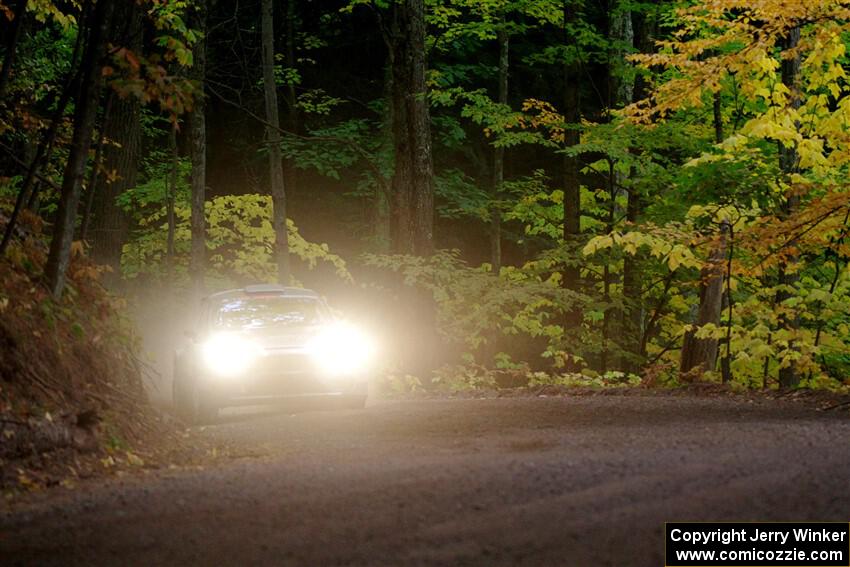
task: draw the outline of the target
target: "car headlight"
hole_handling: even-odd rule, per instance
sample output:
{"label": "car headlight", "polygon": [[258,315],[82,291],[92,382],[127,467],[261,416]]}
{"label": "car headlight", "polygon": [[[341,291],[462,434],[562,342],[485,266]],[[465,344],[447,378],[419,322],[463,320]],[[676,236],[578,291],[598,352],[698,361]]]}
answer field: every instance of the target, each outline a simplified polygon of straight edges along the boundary
{"label": "car headlight", "polygon": [[307,349],[317,365],[323,372],[333,375],[348,375],[366,371],[374,355],[374,345],[371,339],[364,333],[351,325],[343,324],[336,324],[325,328],[307,344]]}
{"label": "car headlight", "polygon": [[247,370],[262,353],[262,349],[257,345],[241,336],[228,333],[221,333],[212,336],[202,344],[202,354],[204,362],[209,370],[216,374],[224,376],[231,376],[239,374]]}

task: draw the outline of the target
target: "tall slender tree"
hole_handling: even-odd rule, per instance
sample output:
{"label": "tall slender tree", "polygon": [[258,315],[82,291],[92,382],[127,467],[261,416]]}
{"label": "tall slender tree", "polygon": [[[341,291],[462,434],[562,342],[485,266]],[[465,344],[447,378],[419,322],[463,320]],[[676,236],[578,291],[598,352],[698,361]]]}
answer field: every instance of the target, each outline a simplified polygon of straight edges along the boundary
{"label": "tall slender tree", "polygon": [[166,179],[166,212],[167,226],[166,249],[166,272],[169,280],[173,279],[174,255],[174,246],[176,227],[175,205],[177,185],[178,156],[177,135],[177,126],[175,123],[170,130],[169,137],[169,147],[170,159],[169,170]]}
{"label": "tall slender tree", "polygon": [[[637,372],[645,355],[644,348],[643,326],[644,308],[642,304],[643,288],[641,274],[643,253],[639,252],[633,255],[625,255],[623,267],[623,289],[624,307],[621,338],[623,348],[622,367],[626,372]],[[651,53],[654,49],[654,44],[656,20],[655,15],[650,7],[641,12],[631,12],[634,50],[640,53]],[[645,207],[645,200],[637,183],[633,183],[627,194],[626,222],[636,224]],[[650,94],[650,85],[645,75],[637,74],[634,80],[631,101],[635,103],[645,100]]]}
{"label": "tall slender tree", "polygon": [[[799,109],[802,103],[799,83],[800,79],[801,61],[800,55],[795,51],[800,42],[801,33],[799,26],[789,28],[781,43],[781,47],[786,54],[781,63],[781,76],[782,82],[789,92],[788,105],[795,110]],[[800,278],[794,265],[798,258],[793,254],[783,259],[779,266],[779,290],[776,295],[776,303],[779,307],[779,326],[792,335],[799,327],[799,318],[793,310],[797,309],[782,304],[793,295],[793,288]],[[783,142],[779,142],[779,164],[781,172],[788,178],[799,170],[799,154],[795,145],[787,145]],[[781,388],[790,388],[798,385],[801,376],[793,363],[779,369],[779,383]],[[792,183],[788,183],[789,187],[781,213],[783,217],[791,216],[799,206],[801,198],[794,191]],[[789,349],[796,349],[793,338],[789,338]],[[799,129],[800,125],[795,123],[795,128]]]}
{"label": "tall slender tree", "polygon": [[[719,341],[714,338],[696,338],[698,329],[708,324],[719,326],[721,321],[721,314],[723,303],[723,285],[725,277],[725,264],[727,260],[727,241],[731,232],[731,225],[726,221],[721,223],[719,240],[712,246],[705,266],[701,269],[699,287],[699,304],[695,326],[684,334],[680,362],[680,373],[687,373],[698,367],[701,372],[715,371],[719,345]],[[721,94],[719,90],[713,95],[712,118],[714,129],[715,143],[720,144],[724,138],[721,103]],[[723,382],[728,381],[728,364],[723,373]]]}
{"label": "tall slender tree", "polygon": [[[631,14],[628,4],[619,0],[611,0],[607,6],[607,29],[608,50],[607,97],[606,104],[609,118],[612,110],[618,109],[632,102],[633,90],[633,82],[628,78],[626,57],[630,50],[634,36]],[[607,262],[603,267],[603,300],[607,306],[603,313],[602,334],[603,343],[600,359],[600,369],[605,372],[609,364],[611,339],[617,340],[622,336],[624,314],[621,308],[611,306],[611,290],[617,276]],[[613,159],[609,159],[608,184],[608,207],[607,232],[613,231],[617,218],[621,214],[618,198],[624,190],[624,182],[626,178]]]}
{"label": "tall slender tree", "polygon": [[48,257],[45,267],[45,277],[52,295],[59,299],[64,288],[66,271],[69,263],[83,178],[85,173],[102,81],[106,42],[114,5],[113,1],[99,0],[94,7],[86,48],[82,59],[81,84],[74,112],[74,128],[66,166],[64,170],[60,196]]}
{"label": "tall slender tree", "polygon": [[275,74],[274,70],[275,62],[273,0],[262,0],[262,59],[266,122],[266,141],[268,145],[269,171],[273,204],[273,225],[275,236],[275,256],[279,281],[284,284],[288,284],[290,277],[288,231],[286,220],[286,199],[281,151],[281,135]]}
{"label": "tall slender tree", "polygon": [[197,0],[192,16],[193,26],[200,34],[200,38],[193,47],[193,57],[192,76],[200,85],[189,120],[190,124],[190,157],[192,166],[191,187],[191,249],[189,269],[195,293],[201,295],[205,286],[206,242],[206,224],[205,209],[206,187],[206,125],[204,87],[206,76],[206,51],[207,43],[206,34],[207,12],[206,0]]}
{"label": "tall slender tree", "polygon": [[[572,48],[565,50],[563,69],[564,88],[563,93],[564,121],[567,126],[564,133],[564,144],[567,148],[580,144],[580,134],[577,127],[580,121],[580,63],[577,56],[573,26],[578,20],[578,12],[579,4],[577,0],[566,0],[563,4],[563,32],[565,47]],[[577,155],[565,153],[563,159],[563,238],[567,249],[578,254],[578,247],[581,230],[580,220],[581,216],[579,167]],[[579,291],[581,275],[578,262],[570,261],[564,267],[562,275],[564,288],[573,291]],[[576,329],[581,323],[582,315],[579,309],[573,308],[566,313],[564,323],[567,329]]]}
{"label": "tall slender tree", "polygon": [[109,120],[113,103],[116,96],[114,92],[111,91],[107,93],[102,116],[102,123],[97,135],[92,164],[90,168],[89,177],[83,210],[79,235],[80,240],[86,241],[88,237],[92,214],[94,206],[96,191],[103,166],[102,154],[105,143],[105,139],[104,126]]}
{"label": "tall slender tree", "polygon": [[[508,101],[508,85],[509,75],[510,39],[507,28],[505,30],[506,20],[505,15],[501,14],[501,27],[497,31],[497,40],[499,48],[498,71],[498,88],[497,99],[500,104],[507,105]],[[502,245],[501,212],[497,206],[492,206],[490,210],[490,255],[494,273],[499,274],[502,262]],[[493,164],[493,173],[491,194],[494,201],[498,200],[504,178],[504,164],[505,148],[497,145],[494,149]]]}
{"label": "tall slender tree", "polygon": [[[296,0],[284,0],[284,62],[288,70],[292,71],[296,70],[296,36],[298,14],[296,10]],[[296,82],[291,77],[286,83],[284,101],[286,108],[286,129],[293,134],[299,134],[300,120],[297,103]],[[283,158],[284,190],[291,195],[296,192],[297,174],[294,160],[290,158]]]}

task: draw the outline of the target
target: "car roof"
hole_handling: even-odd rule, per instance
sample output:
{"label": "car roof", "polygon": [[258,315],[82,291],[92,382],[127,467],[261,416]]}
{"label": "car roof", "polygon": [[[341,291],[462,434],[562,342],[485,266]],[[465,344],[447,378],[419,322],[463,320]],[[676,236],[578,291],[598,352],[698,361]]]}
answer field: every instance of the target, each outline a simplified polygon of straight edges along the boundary
{"label": "car roof", "polygon": [[279,284],[256,284],[246,286],[242,288],[231,289],[211,294],[205,298],[205,300],[222,299],[232,297],[258,295],[279,295],[289,297],[310,298],[319,299],[319,294],[310,289],[278,285]]}

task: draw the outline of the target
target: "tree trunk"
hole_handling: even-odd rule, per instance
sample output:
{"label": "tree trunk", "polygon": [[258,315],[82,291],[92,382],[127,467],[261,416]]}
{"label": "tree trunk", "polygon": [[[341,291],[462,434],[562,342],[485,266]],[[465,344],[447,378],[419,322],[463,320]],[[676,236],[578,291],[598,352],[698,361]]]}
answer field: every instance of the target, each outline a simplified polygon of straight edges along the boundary
{"label": "tree trunk", "polygon": [[391,229],[394,252],[405,254],[430,255],[433,251],[433,173],[429,110],[426,92],[425,25],[424,0],[402,0],[393,5],[393,31],[391,40],[392,90],[392,114],[395,170],[392,180],[393,201],[392,206]]}
{"label": "tree trunk", "polygon": [[166,184],[166,205],[167,227],[166,254],[166,268],[167,278],[169,282],[173,282],[174,250],[174,240],[176,227],[175,210],[175,202],[177,179],[178,160],[177,139],[177,125],[173,125],[170,132],[169,138],[170,154],[170,164]]}
{"label": "tree trunk", "polygon": [[82,182],[85,172],[102,80],[102,71],[104,60],[104,51],[114,2],[101,0],[96,3],[91,21],[91,29],[82,63],[81,86],[74,113],[74,128],[67,163],[64,170],[58,209],[45,270],[46,281],[53,297],[59,299],[64,288],[66,271],[70,260],[70,254]]}
{"label": "tree trunk", "polygon": [[202,296],[205,286],[206,239],[205,197],[206,189],[206,130],[204,85],[206,73],[206,25],[207,13],[205,0],[198,0],[195,4],[192,27],[201,33],[201,39],[194,45],[192,77],[200,83],[200,89],[194,101],[190,119],[191,140],[190,145],[190,156],[192,167],[191,192],[191,248],[189,270],[194,293]]}
{"label": "tree trunk", "polygon": [[[563,238],[568,254],[577,256],[564,266],[562,284],[565,289],[577,292],[581,288],[580,275],[580,263],[578,259],[581,230],[580,225],[581,212],[580,203],[580,186],[578,157],[565,154],[563,158],[563,188],[564,192],[563,209]],[[564,63],[564,120],[567,125],[577,126],[580,121],[580,67],[577,60],[573,59]],[[564,40],[567,45],[573,43],[567,26],[576,20],[576,4],[566,1],[563,5],[564,19]],[[571,308],[565,315],[564,324],[566,329],[577,329],[582,323],[582,312],[577,308]],[[574,127],[567,127],[564,136],[564,144],[567,148],[577,145],[580,141],[579,131]]]}
{"label": "tree trunk", "polygon": [[[623,297],[624,309],[621,340],[623,351],[621,366],[625,372],[634,373],[639,371],[646,357],[644,334],[644,312],[641,268],[644,254],[639,252],[633,255],[625,255],[623,270]],[[655,19],[652,14],[633,14],[633,35],[635,48],[642,53],[651,53],[654,49]],[[637,222],[645,206],[645,200],[632,176],[633,182],[627,196],[626,222],[633,225]],[[631,102],[637,102],[649,96],[651,87],[643,76],[639,75],[635,79]]]}
{"label": "tree trunk", "polygon": [[608,28],[608,34],[611,44],[608,63],[608,103],[609,109],[619,108],[632,102],[634,93],[634,85],[633,81],[626,80],[626,71],[629,65],[626,59],[628,52],[625,47],[634,43],[634,31],[631,13],[623,4],[621,0],[612,0],[609,7]]}
{"label": "tree trunk", "polygon": [[[610,307],[611,297],[612,276],[609,261],[603,267],[603,300],[604,308],[601,334],[602,340],[599,369],[601,373],[607,372],[608,368],[611,329],[613,322],[618,318],[614,309]],[[615,203],[618,190],[618,184],[615,174],[615,162],[609,157],[608,162],[609,201],[608,216],[606,223],[606,234],[610,234],[614,230],[616,210]]]}
{"label": "tree trunk", "polygon": [[[608,17],[608,35],[611,46],[608,55],[608,72],[607,83],[608,99],[607,103],[609,114],[611,110],[625,106],[633,100],[633,82],[625,80],[627,63],[626,58],[627,52],[624,46],[633,44],[634,36],[630,10],[623,8],[619,0],[614,0],[609,4]],[[623,336],[624,311],[620,308],[610,306],[612,285],[617,276],[611,272],[610,264],[606,262],[603,271],[604,302],[606,306],[603,316],[603,348],[600,359],[601,372],[607,372],[611,339]],[[618,170],[614,161],[609,159],[609,204],[607,228],[606,233],[614,231],[616,217],[620,215],[617,199],[623,189],[625,176]]]}
{"label": "tree trunk", "polygon": [[721,108],[721,95],[719,91],[714,93],[713,98],[713,120],[715,136],[715,143],[719,144],[723,142],[724,138],[724,133]]}
{"label": "tree trunk", "polygon": [[263,76],[267,127],[266,134],[268,147],[271,189],[273,204],[273,224],[275,236],[275,255],[279,282],[285,285],[289,283],[290,276],[288,238],[288,231],[286,221],[286,202],[281,153],[280,147],[281,143],[277,97],[274,68],[273,0],[262,0],[262,46]]}
{"label": "tree trunk", "polygon": [[[621,365],[625,373],[636,373],[640,370],[646,354],[643,349],[644,317],[644,307],[642,299],[643,294],[641,270],[643,255],[638,251],[635,255],[625,255],[623,270],[623,286],[624,308],[621,339],[623,350]],[[636,224],[644,205],[642,197],[632,188],[627,195],[626,222],[632,225]]]}
{"label": "tree trunk", "polygon": [[[375,184],[374,205],[372,213],[373,217],[373,248],[376,253],[383,254],[391,253],[392,247],[392,210],[393,196],[391,183],[379,178],[379,172],[374,172],[375,178]],[[393,145],[393,119],[394,113],[393,104],[393,80],[392,51],[389,49],[384,74],[384,89],[383,96],[387,109],[386,117],[381,126],[381,136],[387,145]]]}
{"label": "tree trunk", "polygon": [[[700,272],[700,298],[697,317],[694,329],[687,332],[684,337],[680,359],[680,373],[685,374],[697,369],[699,374],[714,371],[716,367],[719,340],[712,338],[695,338],[696,332],[705,325],[712,324],[719,327],[723,302],[724,263],[727,255],[727,241],[730,230],[729,224],[724,222],[721,226],[720,241],[711,249],[707,262]],[[723,131],[720,92],[713,94],[713,122],[716,144],[723,142]],[[727,382],[728,364],[724,358],[723,381]]]}
{"label": "tree trunk", "polygon": [[721,227],[720,239],[712,249],[706,263],[700,272],[700,296],[699,309],[696,322],[693,330],[687,332],[684,337],[680,361],[680,372],[684,374],[689,372],[696,368],[700,368],[700,374],[715,370],[718,348],[718,340],[711,338],[695,338],[696,331],[707,324],[712,324],[719,327],[721,315],[725,266],[729,225],[724,223]]}
{"label": "tree trunk", "polygon": [[18,42],[26,15],[26,9],[28,4],[28,0],[19,0],[14,11],[14,18],[11,23],[7,38],[6,47],[6,55],[3,61],[2,68],[0,68],[0,101],[2,101],[11,75],[11,70],[14,64]]}
{"label": "tree trunk", "polygon": [[[502,26],[497,33],[499,48],[498,83],[498,102],[502,105],[507,105],[508,99],[509,56],[509,36],[505,27],[506,22],[503,15],[502,20]],[[501,232],[501,210],[495,205],[490,208],[491,221],[490,228],[490,238],[491,260],[493,273],[499,275],[502,263]],[[495,147],[494,151],[493,166],[493,184],[491,192],[491,197],[494,201],[498,201],[504,177],[504,155],[505,151],[503,147]]]}
{"label": "tree trunk", "polygon": [[[400,0],[391,6],[391,29],[386,37],[390,56],[391,119],[394,154],[394,171],[391,183],[391,205],[390,228],[392,250],[396,253],[427,256],[433,254],[433,177],[429,109],[426,94],[425,24],[423,0]],[[400,306],[408,323],[403,327],[399,350],[405,366],[411,373],[425,378],[434,367],[437,341],[436,324],[436,310],[431,292],[421,288],[413,288],[402,292]]]}
{"label": "tree trunk", "polygon": [[[794,295],[791,291],[796,285],[799,279],[797,271],[791,267],[798,262],[796,256],[785,257],[779,267],[779,290],[776,294],[776,303],[779,310],[778,326],[793,335],[799,328],[799,318],[795,312],[789,313],[790,308],[783,303]],[[789,103],[792,108],[798,109],[801,105],[799,84],[801,60],[798,54],[790,58],[783,58],[781,65],[782,82],[790,90]],[[787,147],[780,142],[779,147],[779,163],[782,174],[787,177],[799,170],[799,157],[796,147]],[[799,385],[800,375],[793,361],[789,366],[779,369],[779,388],[791,388]],[[783,50],[795,49],[800,41],[800,27],[790,29],[782,42]],[[786,197],[781,216],[788,218],[799,205],[799,195],[790,192]],[[790,350],[797,350],[792,338],[787,345]]]}
{"label": "tree trunk", "polygon": [[[91,224],[92,256],[99,263],[110,266],[113,270],[110,280],[114,283],[119,272],[122,250],[129,234],[129,216],[117,203],[115,199],[136,186],[141,139],[140,104],[135,96],[124,98],[114,97],[109,114],[104,119],[103,133],[106,142],[102,150],[105,171],[116,173],[114,178],[110,175],[96,175],[96,185],[89,188],[98,196],[94,201]],[[118,42],[129,38],[129,49],[136,52],[141,50],[142,13],[133,0],[120,0],[117,4],[113,41]]]}
{"label": "tree trunk", "polygon": [[83,241],[87,241],[95,197],[100,175],[100,171],[103,167],[102,154],[105,135],[103,126],[109,122],[113,101],[116,95],[110,91],[106,97],[105,107],[103,112],[102,123],[97,138],[92,165],[89,174],[89,179],[85,196],[85,202],[79,235],[79,239]]}
{"label": "tree trunk", "polygon": [[[295,70],[296,66],[295,46],[296,20],[297,16],[295,10],[296,0],[285,0],[285,33],[284,56],[286,68]],[[287,108],[286,123],[286,130],[297,135],[300,127],[300,118],[298,113],[296,87],[294,83],[290,81],[286,85],[284,100]],[[293,158],[284,158],[283,165],[284,189],[290,196],[296,193],[297,171]]]}

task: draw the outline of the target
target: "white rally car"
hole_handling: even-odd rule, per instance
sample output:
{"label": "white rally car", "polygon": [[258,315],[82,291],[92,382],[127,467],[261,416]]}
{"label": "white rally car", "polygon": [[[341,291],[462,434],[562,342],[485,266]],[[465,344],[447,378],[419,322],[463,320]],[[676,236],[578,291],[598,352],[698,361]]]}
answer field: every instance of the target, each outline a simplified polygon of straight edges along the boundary
{"label": "white rally car", "polygon": [[338,397],[346,407],[362,408],[366,402],[368,374],[374,346],[364,333],[334,317],[323,299],[312,290],[274,285],[255,285],[213,294],[203,299],[195,330],[187,332],[189,343],[175,353],[173,375],[173,400],[178,411],[191,422],[198,423],[214,420],[220,407],[265,404],[296,397]]}

